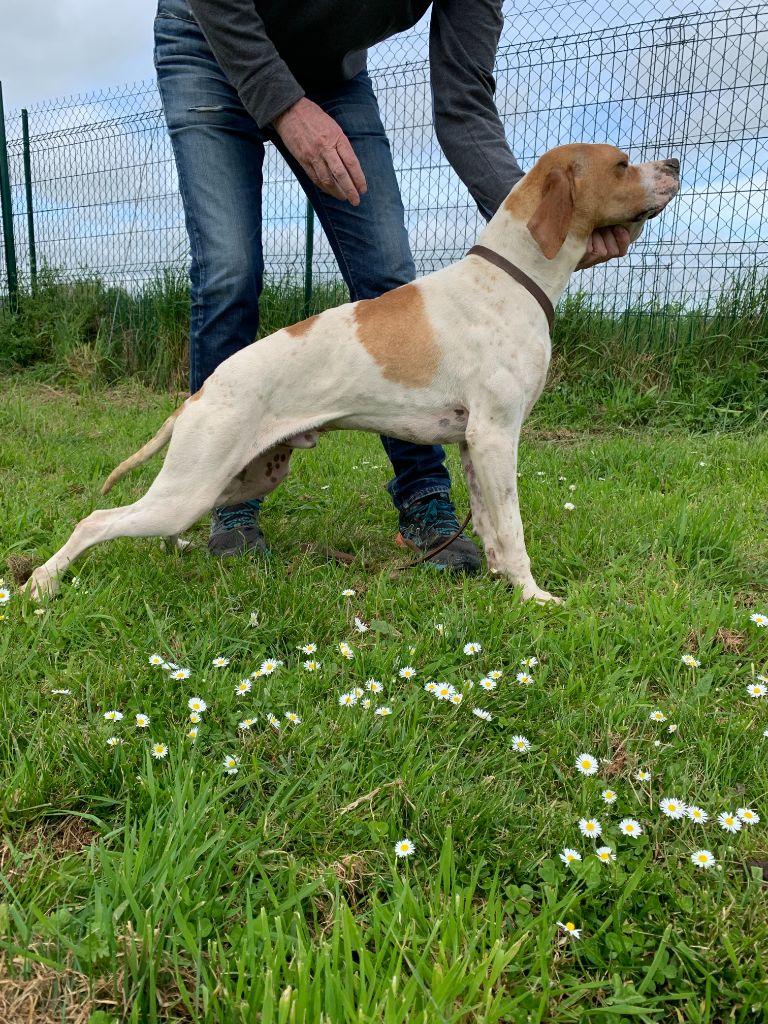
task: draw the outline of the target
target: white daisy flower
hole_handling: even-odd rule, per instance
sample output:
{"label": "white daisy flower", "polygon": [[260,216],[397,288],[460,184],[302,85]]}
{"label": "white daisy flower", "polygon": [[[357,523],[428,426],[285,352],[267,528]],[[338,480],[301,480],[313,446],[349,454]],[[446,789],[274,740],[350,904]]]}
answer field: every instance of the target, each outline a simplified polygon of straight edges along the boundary
{"label": "white daisy flower", "polygon": [[183,668],[177,668],[171,672],[171,678],[178,680],[183,680],[189,678],[191,675],[191,670]]}
{"label": "white daisy flower", "polygon": [[450,700],[452,696],[456,693],[455,687],[447,682],[442,682],[436,686],[434,692],[436,697],[440,700]]}
{"label": "white daisy flower", "polygon": [[259,623],[259,616],[257,612],[251,612],[249,619],[249,625],[253,628],[258,627]]}
{"label": "white daisy flower", "polygon": [[296,713],[292,712],[285,712],[285,718],[292,723],[296,725],[301,724],[302,720]]}
{"label": "white daisy flower", "polygon": [[482,647],[479,643],[475,642],[469,642],[464,645],[463,650],[464,655],[473,655],[482,652]]}
{"label": "white daisy flower", "polygon": [[311,672],[318,672],[321,666],[319,662],[315,660],[308,660],[303,663],[303,667],[306,671]]}
{"label": "white daisy flower", "polygon": [[686,816],[687,810],[686,804],[682,801],[674,797],[662,798],[659,803],[660,810],[667,816],[673,819],[680,819]]}
{"label": "white daisy flower", "polygon": [[106,712],[103,716],[105,720],[110,721],[119,721],[123,719],[123,713],[117,710],[111,710]]}
{"label": "white daisy flower", "polygon": [[348,588],[341,592],[341,596],[348,597],[353,597],[356,595],[356,591],[354,589]]}
{"label": "white daisy flower", "polygon": [[638,781],[650,781],[651,777],[651,771],[641,769],[636,772],[634,778]]}
{"label": "white daisy flower", "polygon": [[238,731],[249,731],[255,723],[257,719],[251,718],[244,718],[238,725]]}
{"label": "white daisy flower", "polygon": [[197,724],[201,722],[202,718],[200,714],[196,712],[191,712],[189,716],[189,721],[194,724]]}
{"label": "white daisy flower", "polygon": [[141,713],[137,713],[135,716],[135,724],[137,728],[145,728],[149,726],[150,722],[150,717],[145,714]]}
{"label": "white daisy flower", "polygon": [[124,742],[121,738],[114,736],[110,736],[106,742],[108,746],[113,747],[120,745]]}
{"label": "white daisy flower", "polygon": [[313,654],[317,651],[317,645],[314,643],[307,643],[309,644],[301,645],[300,649],[303,653],[308,655]]}
{"label": "white daisy flower", "polygon": [[195,726],[194,726],[188,730],[186,734],[187,738],[194,740],[197,738],[199,729]]}
{"label": "white daisy flower", "polygon": [[342,693],[338,698],[338,705],[347,707],[352,706],[357,703],[358,697],[352,692]]}
{"label": "white daisy flower", "polygon": [[583,818],[579,820],[578,825],[580,832],[586,837],[599,837],[602,833],[602,827],[600,822],[596,819],[589,819]]}
{"label": "white daisy flower", "polygon": [[557,925],[571,938],[580,939],[581,935],[581,929],[577,928],[575,924],[569,921],[564,923],[558,920]]}
{"label": "white daisy flower", "polygon": [[667,716],[663,712],[659,710],[655,710],[650,713],[649,718],[652,721],[659,722],[663,722],[667,720]]}
{"label": "white daisy flower", "polygon": [[52,689],[50,693],[57,695],[71,695],[71,689],[65,688],[60,689]]}
{"label": "white daisy flower", "polygon": [[534,656],[524,658],[520,660],[520,665],[525,668],[532,668],[536,667],[539,663],[538,658]]}
{"label": "white daisy flower", "polygon": [[512,736],[511,743],[512,747],[517,751],[523,753],[529,751],[531,745],[529,740],[525,736],[519,735]]}
{"label": "white daisy flower", "polygon": [[153,743],[151,750],[153,758],[158,759],[162,759],[166,757],[168,753],[168,748],[166,744],[157,742],[159,743]]}
{"label": "white daisy flower", "polygon": [[460,705],[464,699],[462,694],[457,692],[452,694],[448,699],[450,703],[456,706]]}
{"label": "white daisy flower", "polygon": [[492,679],[497,681],[502,678],[503,672],[499,669],[488,672],[488,677]]}
{"label": "white daisy flower", "polygon": [[718,823],[722,829],[731,833],[735,833],[741,830],[742,826],[742,821],[737,815],[732,812],[723,812],[717,816]]}
{"label": "white daisy flower", "polygon": [[345,643],[340,643],[338,646],[339,651],[345,659],[352,660],[354,657],[354,653],[349,645]]}
{"label": "white daisy flower", "polygon": [[364,633],[369,631],[369,627],[364,621],[357,617],[354,617],[354,623],[355,629],[360,633]]}
{"label": "white daisy flower", "polygon": [[165,660],[158,654],[154,653],[149,656],[148,659],[149,664],[153,666],[162,666]]}
{"label": "white daisy flower", "polygon": [[497,685],[496,681],[489,677],[485,677],[479,681],[479,686],[488,691],[492,691],[496,689]]}
{"label": "white daisy flower", "polygon": [[423,688],[426,691],[435,695],[438,689],[438,684],[433,680],[431,680],[425,684]]}
{"label": "white daisy flower", "polygon": [[704,824],[708,821],[709,817],[708,813],[700,807],[693,805],[689,805],[686,811],[686,815],[690,820],[699,824]]}
{"label": "white daisy flower", "polygon": [[436,623],[434,627],[436,632],[441,636],[445,634],[445,625],[442,623]]}
{"label": "white daisy flower", "polygon": [[383,686],[381,682],[375,679],[371,678],[365,682],[365,688],[369,691],[373,693],[379,693],[383,691]]}
{"label": "white daisy flower", "polygon": [[565,504],[564,502],[563,508],[568,511],[572,511],[576,509],[574,504],[570,502],[566,502]]}
{"label": "white daisy flower", "polygon": [[761,613],[754,613],[750,615],[750,620],[757,626],[762,628],[768,626],[768,615]]}
{"label": "white daisy flower", "polygon": [[618,825],[619,830],[625,835],[634,838],[639,837],[643,832],[641,825],[634,818],[624,818]]}
{"label": "white daisy flower", "polygon": [[226,667],[231,662],[228,658],[221,656],[214,658],[211,664],[215,667]]}
{"label": "white daisy flower", "polygon": [[263,661],[259,670],[262,675],[270,675],[278,668],[282,666],[283,662],[276,659],[268,659]]}
{"label": "white daisy flower", "polygon": [[266,716],[268,724],[274,729],[278,732],[280,729],[280,721],[274,714],[270,712]]}
{"label": "white daisy flower", "polygon": [[400,678],[411,679],[416,675],[416,670],[411,666],[405,666],[400,669],[398,674]]}
{"label": "white daisy flower", "polygon": [[601,793],[601,797],[606,804],[612,804],[617,800],[618,794],[614,791],[610,789],[604,789]]}
{"label": "white daisy flower", "polygon": [[360,703],[362,708],[365,710],[369,710],[372,705],[372,698],[364,698]]}
{"label": "white daisy flower", "polygon": [[603,846],[595,849],[595,853],[599,860],[604,863],[609,863],[616,860],[616,855],[610,846]]}
{"label": "white daisy flower", "polygon": [[596,774],[599,766],[598,759],[588,753],[582,753],[577,757],[575,765],[578,771],[583,775],[588,776]]}
{"label": "white daisy flower", "polygon": [[197,696],[193,696],[188,700],[187,705],[189,710],[197,713],[201,713],[207,710],[207,703],[201,698]]}
{"label": "white daisy flower", "polygon": [[239,757],[235,755],[226,755],[223,760],[223,768],[227,774],[233,775],[237,774],[240,761]]}
{"label": "white daisy flower", "polygon": [[402,858],[407,857],[413,854],[415,850],[415,846],[411,840],[407,838],[403,838],[396,843],[394,848],[397,857]]}
{"label": "white daisy flower", "polygon": [[739,819],[746,824],[753,825],[760,823],[760,817],[755,811],[750,808],[745,808],[738,808],[736,813]]}
{"label": "white daisy flower", "polygon": [[252,688],[252,682],[248,679],[243,679],[235,686],[234,691],[237,696],[242,696],[250,692]]}
{"label": "white daisy flower", "polygon": [[485,721],[492,721],[492,715],[486,710],[479,708],[473,708],[473,714],[477,717]]}
{"label": "white daisy flower", "polygon": [[689,654],[684,654],[681,658],[681,662],[688,667],[696,668],[700,666],[701,662],[693,656]]}
{"label": "white daisy flower", "polygon": [[579,862],[582,860],[582,856],[578,851],[571,848],[564,848],[559,855],[561,860],[566,864],[570,864],[574,862]]}
{"label": "white daisy flower", "polygon": [[374,713],[379,716],[385,717],[391,715],[392,711],[390,707],[386,706],[382,706],[377,708],[376,708]]}
{"label": "white daisy flower", "polygon": [[516,674],[516,678],[517,682],[523,685],[532,685],[534,681],[533,677],[528,673],[521,672]]}
{"label": "white daisy flower", "polygon": [[691,862],[696,866],[704,869],[708,869],[716,866],[716,861],[714,856],[710,850],[700,849],[691,854]]}
{"label": "white daisy flower", "polygon": [[759,683],[755,683],[751,684],[748,684],[746,688],[748,694],[754,698],[763,698],[768,692],[768,688],[765,684]]}

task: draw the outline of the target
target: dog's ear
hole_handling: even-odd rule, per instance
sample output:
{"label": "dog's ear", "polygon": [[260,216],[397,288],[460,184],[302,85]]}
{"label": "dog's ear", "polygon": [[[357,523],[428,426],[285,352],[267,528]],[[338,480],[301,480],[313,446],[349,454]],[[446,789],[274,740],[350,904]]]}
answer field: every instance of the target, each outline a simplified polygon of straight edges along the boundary
{"label": "dog's ear", "polygon": [[560,250],[570,229],[575,207],[575,182],[573,168],[569,165],[567,169],[554,168],[546,175],[539,204],[527,223],[528,229],[548,260],[554,259]]}

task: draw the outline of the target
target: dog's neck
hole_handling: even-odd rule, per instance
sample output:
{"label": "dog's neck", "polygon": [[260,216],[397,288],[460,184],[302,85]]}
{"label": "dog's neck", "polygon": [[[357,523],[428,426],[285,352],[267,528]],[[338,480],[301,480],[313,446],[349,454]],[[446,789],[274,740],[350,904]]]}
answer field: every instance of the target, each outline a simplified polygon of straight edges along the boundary
{"label": "dog's neck", "polygon": [[524,222],[502,206],[478,237],[477,244],[493,249],[512,263],[521,268],[541,287],[551,301],[555,305],[565,289],[571,274],[585,253],[587,240],[569,233],[555,259],[548,259],[543,253]]}

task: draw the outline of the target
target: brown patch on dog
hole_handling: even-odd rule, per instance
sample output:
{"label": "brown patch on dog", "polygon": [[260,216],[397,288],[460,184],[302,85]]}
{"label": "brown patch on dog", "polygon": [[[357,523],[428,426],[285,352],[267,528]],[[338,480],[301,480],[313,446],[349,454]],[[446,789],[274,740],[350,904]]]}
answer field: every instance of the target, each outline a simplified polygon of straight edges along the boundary
{"label": "brown patch on dog", "polygon": [[297,323],[284,328],[284,331],[292,337],[300,337],[310,330],[318,318],[318,315],[314,315],[306,319]]}
{"label": "brown patch on dog", "polygon": [[193,402],[199,400],[202,396],[205,384],[203,384],[192,396],[191,394],[189,401]]}
{"label": "brown patch on dog", "polygon": [[356,302],[354,315],[359,341],[379,366],[384,377],[406,387],[423,388],[431,385],[441,361],[442,353],[427,314],[423,295],[418,285],[408,284],[388,292],[377,298]]}

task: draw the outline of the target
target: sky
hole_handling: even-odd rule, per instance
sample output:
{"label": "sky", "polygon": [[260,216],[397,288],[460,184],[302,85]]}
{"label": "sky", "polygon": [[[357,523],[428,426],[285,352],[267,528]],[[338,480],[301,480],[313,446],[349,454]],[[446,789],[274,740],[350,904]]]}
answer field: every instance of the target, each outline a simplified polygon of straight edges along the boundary
{"label": "sky", "polygon": [[6,112],[50,99],[108,87],[120,83],[153,77],[154,72],[152,61],[152,29],[155,7],[153,0],[0,0],[0,75]]}
{"label": "sky", "polygon": [[[668,27],[661,19],[679,14],[729,9],[724,0],[631,0],[621,5],[603,0],[504,0],[506,20],[499,53],[497,102],[513,150],[525,169],[547,147],[580,137],[626,145],[635,159],[682,155],[685,187],[672,212],[649,227],[647,248],[633,261],[601,271],[602,290],[635,291],[648,266],[666,293],[706,293],[746,260],[765,259],[768,183],[768,15],[731,20],[727,37],[706,17],[695,28]],[[121,281],[154,272],[154,266],[185,261],[187,245],[172,159],[154,85],[152,26],[156,0],[0,0],[0,70],[10,142],[19,137],[18,108],[30,107],[38,249],[54,266],[97,268]],[[465,190],[445,163],[432,135],[428,84],[421,60],[426,56],[426,22],[370,55],[384,116],[390,129],[414,253],[421,273],[458,257],[473,241],[482,224]],[[273,153],[265,210],[272,220],[265,228],[265,246],[278,269],[303,258],[304,199]],[[103,124],[131,109],[120,131],[74,131],[63,146],[46,133],[68,126]],[[15,217],[20,261],[25,266],[24,200],[16,151]],[[323,239],[316,235],[315,265],[320,274],[337,272]],[[103,99],[132,81],[146,84],[115,99]],[[407,86],[403,73],[383,70],[410,61]],[[148,120],[134,121],[135,110],[153,111]],[[621,27],[644,21],[637,33]],[[675,273],[675,288],[662,277]]]}

